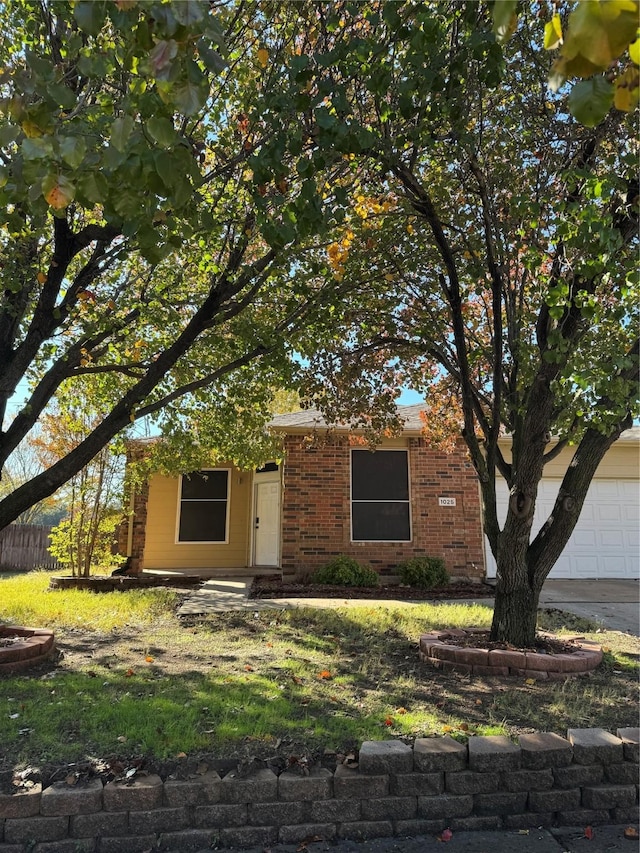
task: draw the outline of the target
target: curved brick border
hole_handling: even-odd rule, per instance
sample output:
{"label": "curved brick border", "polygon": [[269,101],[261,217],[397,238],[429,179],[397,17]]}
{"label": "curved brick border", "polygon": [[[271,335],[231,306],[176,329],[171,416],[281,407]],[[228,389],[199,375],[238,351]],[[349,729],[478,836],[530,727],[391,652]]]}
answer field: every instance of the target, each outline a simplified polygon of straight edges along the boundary
{"label": "curved brick border", "polygon": [[576,651],[570,653],[550,654],[528,651],[474,648],[467,648],[446,642],[453,637],[465,637],[474,630],[449,629],[421,635],[419,649],[421,659],[440,669],[484,676],[515,676],[531,678],[539,680],[562,680],[571,675],[582,674],[592,671],[601,663],[603,655],[601,647],[595,643],[581,638],[575,643]]}
{"label": "curved brick border", "polygon": [[94,576],[88,577],[54,576],[50,578],[49,589],[53,590],[62,589],[84,589],[96,592],[107,592],[163,586],[178,587],[197,585],[203,581],[202,577],[195,575],[167,576],[160,575],[138,576],[122,576]]}
{"label": "curved brick border", "polygon": [[6,646],[0,645],[0,674],[16,672],[40,664],[50,657],[55,647],[53,631],[46,629],[39,629],[14,626],[0,626],[0,642],[4,638],[21,638]]}

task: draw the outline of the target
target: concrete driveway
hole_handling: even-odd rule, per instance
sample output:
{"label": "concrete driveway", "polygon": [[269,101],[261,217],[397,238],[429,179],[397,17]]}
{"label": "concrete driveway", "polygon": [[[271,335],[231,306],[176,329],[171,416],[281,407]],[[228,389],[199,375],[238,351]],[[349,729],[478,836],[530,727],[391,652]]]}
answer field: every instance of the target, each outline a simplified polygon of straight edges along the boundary
{"label": "concrete driveway", "polygon": [[603,627],[640,636],[640,583],[636,580],[611,579],[607,580],[576,580],[548,579],[543,586],[539,604],[541,608],[548,608],[561,610],[602,623]]}

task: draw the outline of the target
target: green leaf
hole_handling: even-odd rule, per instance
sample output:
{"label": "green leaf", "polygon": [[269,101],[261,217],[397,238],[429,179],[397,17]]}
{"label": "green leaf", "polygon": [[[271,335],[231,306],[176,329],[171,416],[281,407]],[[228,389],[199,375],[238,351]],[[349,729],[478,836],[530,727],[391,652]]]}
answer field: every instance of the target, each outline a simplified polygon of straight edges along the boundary
{"label": "green leaf", "polygon": [[574,85],[568,99],[569,110],[576,120],[587,127],[596,127],[606,116],[613,103],[614,97],[614,86],[602,76],[597,76],[580,82]]}
{"label": "green leaf", "polygon": [[79,194],[85,198],[88,202],[98,204],[104,203],[109,194],[109,186],[107,180],[101,172],[85,174],[80,180],[78,188]]}
{"label": "green leaf", "polygon": [[86,151],[86,143],[84,139],[77,137],[63,137],[59,139],[60,153],[64,162],[68,164],[71,168],[77,169],[83,161]]}
{"label": "green leaf", "polygon": [[178,110],[184,115],[192,115],[198,112],[205,104],[208,96],[208,88],[187,81],[184,85],[176,89],[170,95],[171,99]]}
{"label": "green leaf", "polygon": [[172,4],[172,10],[178,22],[184,26],[190,27],[195,23],[202,20],[207,10],[206,4],[198,0],[180,0],[180,2]]}
{"label": "green leaf", "polygon": [[47,93],[50,99],[54,101],[58,105],[67,110],[72,110],[75,106],[77,101],[76,96],[72,90],[63,84],[50,84],[47,85]]}
{"label": "green leaf", "polygon": [[0,127],[0,146],[4,147],[17,139],[20,134],[20,129],[14,125],[4,125]]}
{"label": "green leaf", "polygon": [[127,142],[133,130],[134,120],[130,115],[126,115],[115,120],[112,125],[111,130],[110,142],[116,150],[122,152],[126,149]]}
{"label": "green leaf", "polygon": [[74,6],[73,13],[79,27],[85,32],[94,36],[99,33],[104,21],[105,15],[105,4],[96,0],[78,0]]}
{"label": "green leaf", "polygon": [[216,73],[223,71],[227,67],[228,63],[226,61],[217,51],[210,48],[204,38],[201,38],[197,43],[198,53],[203,63],[209,71]]}
{"label": "green leaf", "polygon": [[151,117],[147,123],[147,129],[150,135],[157,144],[165,148],[170,148],[176,141],[178,137],[172,122],[168,119],[163,117]]}
{"label": "green leaf", "polygon": [[23,155],[26,160],[33,160],[46,158],[53,155],[53,145],[50,138],[45,137],[43,138],[25,138],[22,142],[21,146]]}
{"label": "green leaf", "polygon": [[493,31],[498,42],[505,43],[514,34],[517,24],[517,0],[495,0],[493,11]]}

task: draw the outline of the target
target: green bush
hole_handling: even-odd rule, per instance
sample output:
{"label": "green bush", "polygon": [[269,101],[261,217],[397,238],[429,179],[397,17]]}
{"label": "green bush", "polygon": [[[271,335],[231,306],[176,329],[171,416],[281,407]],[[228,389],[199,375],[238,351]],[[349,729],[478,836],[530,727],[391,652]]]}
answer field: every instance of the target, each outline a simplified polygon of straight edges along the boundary
{"label": "green bush", "polygon": [[370,587],[377,586],[379,582],[379,578],[376,572],[369,567],[360,563],[353,558],[345,555],[340,555],[316,571],[310,578],[313,583],[347,586],[366,586]]}
{"label": "green bush", "polygon": [[403,584],[423,588],[433,588],[447,585],[449,581],[449,575],[444,562],[441,558],[423,556],[408,560],[398,566],[398,571]]}

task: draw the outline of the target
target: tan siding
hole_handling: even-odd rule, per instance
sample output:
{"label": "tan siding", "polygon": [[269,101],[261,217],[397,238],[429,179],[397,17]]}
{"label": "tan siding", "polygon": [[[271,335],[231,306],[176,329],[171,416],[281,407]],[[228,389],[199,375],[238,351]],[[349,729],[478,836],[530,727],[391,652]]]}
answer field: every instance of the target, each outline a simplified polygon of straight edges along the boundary
{"label": "tan siding", "polygon": [[[230,481],[230,506],[228,543],[176,543],[177,508],[179,485],[179,479],[156,475],[150,479],[144,562],[145,570],[161,569],[170,570],[194,570],[241,567],[247,566],[249,554],[248,519],[250,507],[251,473],[231,468]],[[219,469],[230,466],[218,465]]]}
{"label": "tan siding", "polygon": [[[635,441],[623,439],[612,446],[598,468],[595,477],[599,479],[627,479],[631,480],[640,478],[640,443]],[[562,478],[575,452],[575,446],[564,450],[560,455],[545,466],[544,473],[544,478]],[[510,459],[510,444],[501,442],[502,449],[507,459]]]}

